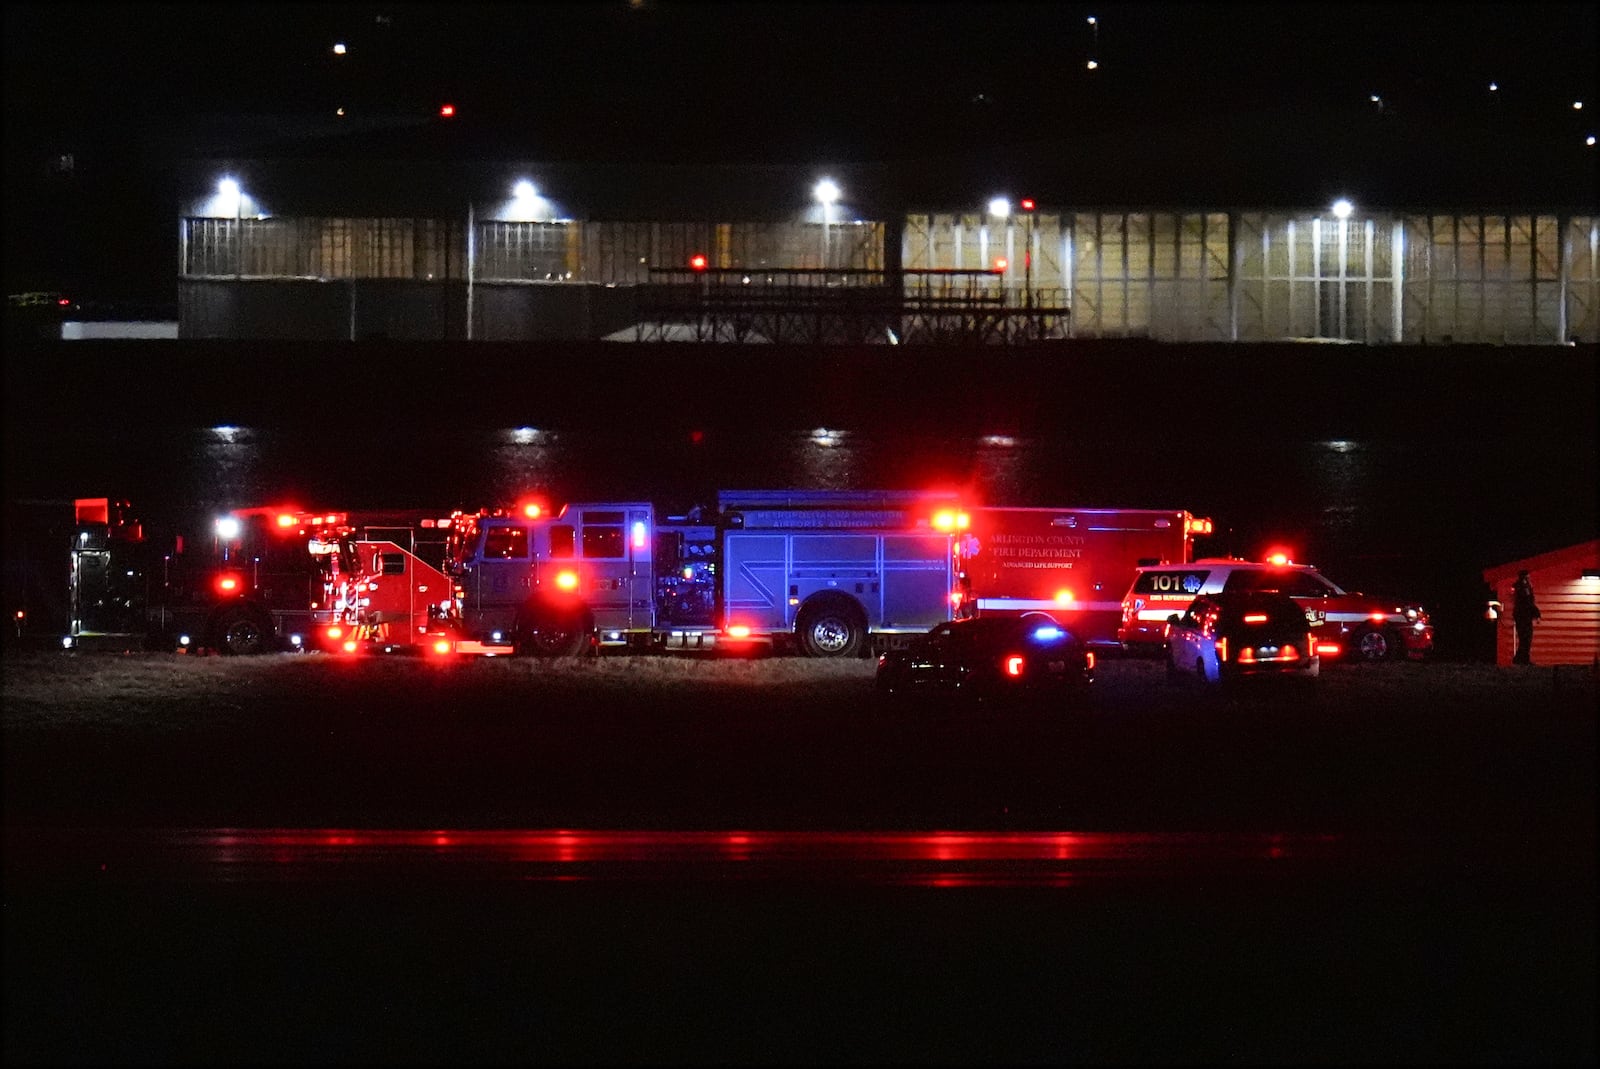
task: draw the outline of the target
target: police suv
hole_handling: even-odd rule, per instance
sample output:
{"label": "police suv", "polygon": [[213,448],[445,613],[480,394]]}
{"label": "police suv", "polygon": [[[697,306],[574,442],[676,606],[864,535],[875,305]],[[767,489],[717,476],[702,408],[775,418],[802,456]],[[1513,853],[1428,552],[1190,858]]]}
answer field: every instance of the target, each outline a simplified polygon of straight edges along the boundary
{"label": "police suv", "polygon": [[1278,560],[1255,562],[1232,558],[1204,558],[1188,563],[1140,567],[1122,603],[1118,639],[1129,652],[1157,652],[1164,647],[1168,617],[1183,614],[1197,595],[1240,590],[1276,590],[1289,594],[1305,611],[1317,639],[1317,651],[1324,660],[1343,659],[1377,661],[1402,657],[1421,659],[1433,650],[1434,634],[1428,615],[1421,605],[1396,602],[1342,589],[1313,567]]}

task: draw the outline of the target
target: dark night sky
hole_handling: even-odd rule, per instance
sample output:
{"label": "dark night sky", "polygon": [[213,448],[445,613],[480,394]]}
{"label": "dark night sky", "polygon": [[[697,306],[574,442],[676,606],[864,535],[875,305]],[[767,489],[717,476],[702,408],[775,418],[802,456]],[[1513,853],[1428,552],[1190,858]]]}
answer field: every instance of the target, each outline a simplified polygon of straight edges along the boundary
{"label": "dark night sky", "polygon": [[[526,158],[794,162],[966,157],[982,168],[985,153],[1067,157],[1081,137],[1196,123],[1245,123],[1266,109],[1301,109],[1351,126],[1381,118],[1461,143],[1457,131],[1515,138],[1528,169],[1592,180],[1595,154],[1581,139],[1596,127],[1596,4],[1273,4],[735,3],[610,0],[570,4],[8,5],[6,11],[7,291],[72,285],[134,292],[127,261],[170,286],[170,247],[149,265],[150,248],[170,243],[174,210],[160,180],[167,161],[368,121],[426,126],[444,101],[458,106],[457,123]],[[121,239],[103,240],[111,215],[151,219]],[[78,252],[91,236],[114,266],[89,267]],[[73,175],[50,174],[47,160],[72,153]]]}

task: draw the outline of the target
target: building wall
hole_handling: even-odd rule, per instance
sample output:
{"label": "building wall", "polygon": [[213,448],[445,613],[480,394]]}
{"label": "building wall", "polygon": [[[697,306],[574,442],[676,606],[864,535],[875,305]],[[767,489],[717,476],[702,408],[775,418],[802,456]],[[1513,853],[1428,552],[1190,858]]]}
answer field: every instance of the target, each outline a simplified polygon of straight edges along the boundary
{"label": "building wall", "polygon": [[1524,561],[1504,565],[1484,573],[1501,607],[1496,635],[1496,664],[1510,665],[1514,652],[1513,587],[1518,569],[1528,567],[1541,617],[1535,624],[1531,653],[1535,665],[1587,665],[1600,667],[1600,578],[1583,576],[1584,571],[1600,572],[1600,540]]}
{"label": "building wall", "polygon": [[[279,337],[281,331],[328,333],[338,298],[323,292],[287,320],[257,314],[258,299],[212,296],[211,289],[265,280],[317,284],[358,281],[354,330],[396,337],[465,336],[442,309],[465,306],[443,295],[465,280],[485,289],[507,283],[579,283],[618,288],[649,282],[654,269],[681,268],[698,252],[716,268],[817,267],[882,270],[891,240],[906,271],[992,271],[1008,306],[1064,310],[1065,337],[1146,338],[1177,343],[1318,340],[1384,344],[1542,345],[1600,341],[1600,217],[1527,214],[1378,214],[1339,220],[1324,212],[1092,210],[1014,215],[1002,222],[974,213],[908,214],[896,241],[883,223],[533,222],[479,221],[470,228],[450,220],[329,218],[184,219],[180,277],[194,290],[182,336]],[[570,333],[611,323],[609,311],[587,326],[574,305],[611,308],[618,300],[529,293],[487,295],[474,322],[473,338],[603,337]],[[381,296],[365,289],[376,278],[396,283]],[[389,306],[399,301],[416,302],[417,311]],[[350,336],[352,313],[344,309],[344,334]]]}

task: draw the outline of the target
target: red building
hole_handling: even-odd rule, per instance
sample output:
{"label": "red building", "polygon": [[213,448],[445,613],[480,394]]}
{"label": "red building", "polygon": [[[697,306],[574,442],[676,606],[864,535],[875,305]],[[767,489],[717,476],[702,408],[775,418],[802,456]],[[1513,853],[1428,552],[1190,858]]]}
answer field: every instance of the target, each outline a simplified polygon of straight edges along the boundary
{"label": "red building", "polygon": [[1501,608],[1496,635],[1496,664],[1510,665],[1514,650],[1514,629],[1510,611],[1513,599],[1512,588],[1520,569],[1528,569],[1541,617],[1536,624],[1531,648],[1535,665],[1579,664],[1600,666],[1600,538],[1521,560],[1508,562],[1483,571],[1484,581],[1490,585]]}

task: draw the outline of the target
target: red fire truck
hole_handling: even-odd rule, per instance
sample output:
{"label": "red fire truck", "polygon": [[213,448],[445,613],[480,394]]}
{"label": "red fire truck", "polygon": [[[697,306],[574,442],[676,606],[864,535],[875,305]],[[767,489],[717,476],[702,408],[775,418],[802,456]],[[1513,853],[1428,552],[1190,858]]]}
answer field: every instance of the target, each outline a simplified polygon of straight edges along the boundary
{"label": "red fire truck", "polygon": [[970,528],[957,540],[961,602],[957,615],[1017,614],[1043,610],[1090,646],[1118,648],[1117,630],[1121,617],[1121,598],[1140,566],[1190,561],[1195,537],[1211,534],[1212,521],[1181,510],[1058,507],[1054,508],[981,507],[970,511]]}
{"label": "red fire truck", "polygon": [[649,502],[571,503],[554,514],[537,507],[456,516],[446,567],[455,584],[448,621],[460,652],[568,655],[604,646],[698,650],[747,644],[793,645],[808,656],[845,658],[894,644],[951,617],[955,584],[953,540],[962,516],[950,495],[892,491],[856,492],[761,490],[721,492],[714,508],[661,518]]}
{"label": "red fire truck", "polygon": [[[450,607],[451,583],[442,571],[451,523],[450,517],[410,513],[343,514],[312,537],[307,551],[322,561],[326,584],[317,618],[317,648],[345,652],[409,652],[425,647],[436,648],[445,638],[443,621]],[[440,652],[450,650],[447,641]]]}
{"label": "red fire truck", "polygon": [[250,654],[284,649],[349,648],[381,643],[410,644],[426,629],[431,607],[448,599],[449,585],[441,571],[446,531],[429,540],[431,518],[394,513],[309,512],[279,507],[237,508],[207,519],[145,524],[126,501],[96,498],[74,501],[74,525],[68,559],[68,620],[63,645],[71,647],[135,640],[148,648],[207,649],[229,654]]}
{"label": "red fire truck", "polygon": [[69,647],[135,640],[150,648],[207,648],[234,655],[303,646],[313,627],[328,580],[320,562],[306,552],[311,530],[329,519],[265,508],[236,509],[205,521],[144,523],[126,501],[90,497],[74,501],[74,524],[68,558],[68,620],[63,645]]}

